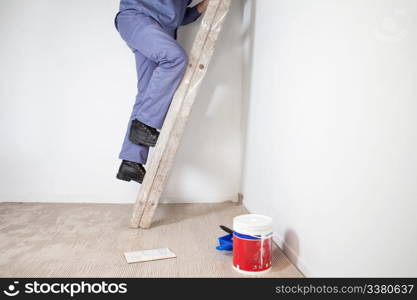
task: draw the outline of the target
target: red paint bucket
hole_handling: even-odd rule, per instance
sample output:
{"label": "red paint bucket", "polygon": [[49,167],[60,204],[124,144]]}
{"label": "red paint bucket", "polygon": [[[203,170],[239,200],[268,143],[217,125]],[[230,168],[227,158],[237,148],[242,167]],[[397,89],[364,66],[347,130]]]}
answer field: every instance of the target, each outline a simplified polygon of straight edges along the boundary
{"label": "red paint bucket", "polygon": [[249,275],[258,275],[270,271],[272,262],[272,237],[273,233],[272,226],[272,219],[268,217],[260,215],[249,214],[240,216],[234,218],[233,223],[234,234],[233,235],[233,266],[235,270],[241,273]]}

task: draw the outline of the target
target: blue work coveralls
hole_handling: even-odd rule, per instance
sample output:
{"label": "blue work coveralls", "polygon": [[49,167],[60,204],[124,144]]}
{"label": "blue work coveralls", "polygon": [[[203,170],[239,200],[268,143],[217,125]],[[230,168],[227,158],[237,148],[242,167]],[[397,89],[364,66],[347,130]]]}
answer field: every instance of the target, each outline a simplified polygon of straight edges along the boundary
{"label": "blue work coveralls", "polygon": [[188,24],[198,19],[200,15],[195,7],[188,7],[192,1],[188,0],[121,0],[119,12],[115,20],[115,25],[121,36],[135,55],[138,84],[138,91],[119,158],[123,160],[146,164],[150,147],[133,144],[128,137],[132,121],[136,119],[147,125],[157,129],[161,129],[174,94],[184,74],[188,62],[188,58],[186,53],[176,40],[176,33],[179,26]]}

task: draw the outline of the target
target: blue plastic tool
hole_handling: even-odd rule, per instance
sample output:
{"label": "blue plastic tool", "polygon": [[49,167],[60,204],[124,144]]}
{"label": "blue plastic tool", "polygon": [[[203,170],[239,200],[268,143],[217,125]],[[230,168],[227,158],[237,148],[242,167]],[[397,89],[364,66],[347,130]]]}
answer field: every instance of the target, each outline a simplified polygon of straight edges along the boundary
{"label": "blue plastic tool", "polygon": [[233,249],[233,235],[231,234],[229,234],[218,238],[219,244],[216,248],[219,251],[232,251]]}

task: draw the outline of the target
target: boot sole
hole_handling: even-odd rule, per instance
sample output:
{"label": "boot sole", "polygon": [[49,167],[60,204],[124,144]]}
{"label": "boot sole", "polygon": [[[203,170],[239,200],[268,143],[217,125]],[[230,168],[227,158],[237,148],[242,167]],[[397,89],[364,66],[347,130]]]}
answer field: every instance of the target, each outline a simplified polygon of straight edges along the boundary
{"label": "boot sole", "polygon": [[155,147],[156,145],[156,143],[149,143],[141,141],[139,141],[130,137],[129,136],[129,140],[133,143],[137,145],[151,147]]}
{"label": "boot sole", "polygon": [[128,182],[132,181],[132,180],[140,184],[142,184],[143,180],[141,181],[137,181],[133,179],[131,179],[131,178],[119,173],[118,173],[116,177],[117,179]]}
{"label": "boot sole", "polygon": [[134,142],[135,144],[143,146],[151,147],[155,147],[157,145],[155,144],[148,143],[142,142]]}
{"label": "boot sole", "polygon": [[129,136],[129,140],[133,143],[137,145],[145,146],[150,147],[155,147],[156,145],[156,141],[155,143],[144,141],[141,140],[135,133],[131,132]]}

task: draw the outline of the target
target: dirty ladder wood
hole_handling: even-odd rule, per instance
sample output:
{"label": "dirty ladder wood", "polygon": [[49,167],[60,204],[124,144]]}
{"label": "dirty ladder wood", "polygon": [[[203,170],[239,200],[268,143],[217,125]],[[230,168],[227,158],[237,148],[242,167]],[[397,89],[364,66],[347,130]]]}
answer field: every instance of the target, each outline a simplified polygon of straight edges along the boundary
{"label": "dirty ladder wood", "polygon": [[226,17],[230,8],[231,0],[211,0],[206,12],[203,18],[202,23],[193,45],[189,58],[189,64],[186,72],[175,94],[162,129],[143,183],[139,191],[137,199],[134,205],[130,224],[132,228],[150,228],[153,216],[166,182],[167,177],[172,166],[175,156],[195,99],[202,81],[206,73],[208,65],[214,52],[214,47]]}

